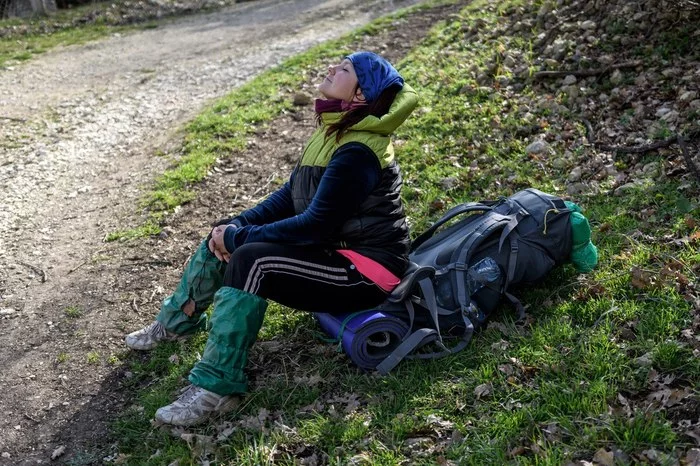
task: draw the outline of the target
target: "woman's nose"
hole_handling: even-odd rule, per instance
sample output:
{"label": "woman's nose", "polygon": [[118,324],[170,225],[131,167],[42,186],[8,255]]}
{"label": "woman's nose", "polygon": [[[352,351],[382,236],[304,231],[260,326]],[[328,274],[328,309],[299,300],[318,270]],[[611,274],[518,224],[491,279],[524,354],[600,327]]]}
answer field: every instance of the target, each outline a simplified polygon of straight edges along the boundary
{"label": "woman's nose", "polygon": [[328,72],[330,75],[334,75],[335,73],[335,67],[333,66],[329,66],[328,71]]}

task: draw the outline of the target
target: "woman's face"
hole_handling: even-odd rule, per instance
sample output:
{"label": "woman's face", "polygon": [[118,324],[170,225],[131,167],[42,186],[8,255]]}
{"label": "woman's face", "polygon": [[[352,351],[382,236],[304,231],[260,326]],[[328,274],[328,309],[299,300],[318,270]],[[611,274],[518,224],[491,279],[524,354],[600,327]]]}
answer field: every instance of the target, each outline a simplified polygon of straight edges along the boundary
{"label": "woman's face", "polygon": [[329,99],[340,99],[348,102],[352,102],[356,96],[361,95],[358,85],[358,80],[353,66],[349,59],[344,59],[341,63],[329,67],[327,75],[318,88],[322,95]]}

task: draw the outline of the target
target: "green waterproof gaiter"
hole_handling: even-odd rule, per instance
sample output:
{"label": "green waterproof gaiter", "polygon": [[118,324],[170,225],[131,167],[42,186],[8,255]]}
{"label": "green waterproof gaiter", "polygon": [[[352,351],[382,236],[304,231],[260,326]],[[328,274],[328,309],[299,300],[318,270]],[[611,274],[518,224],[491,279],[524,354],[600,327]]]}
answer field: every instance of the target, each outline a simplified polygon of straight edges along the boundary
{"label": "green waterproof gaiter", "polygon": [[257,335],[262,325],[268,302],[262,298],[235,288],[223,287],[216,293],[208,338],[202,359],[194,367],[189,376],[190,383],[220,395],[227,395],[235,393],[245,393],[247,389],[247,378],[244,371],[248,358],[249,349],[257,339]]}
{"label": "green waterproof gaiter", "polygon": [[[189,334],[206,327],[206,316],[204,312],[211,304],[217,291],[221,288],[226,268],[226,263],[220,261],[209,250],[205,240],[199,247],[186,266],[179,284],[174,293],[163,301],[160,312],[156,319],[168,330],[180,335]],[[195,303],[195,314],[189,318],[181,309],[191,298]]]}

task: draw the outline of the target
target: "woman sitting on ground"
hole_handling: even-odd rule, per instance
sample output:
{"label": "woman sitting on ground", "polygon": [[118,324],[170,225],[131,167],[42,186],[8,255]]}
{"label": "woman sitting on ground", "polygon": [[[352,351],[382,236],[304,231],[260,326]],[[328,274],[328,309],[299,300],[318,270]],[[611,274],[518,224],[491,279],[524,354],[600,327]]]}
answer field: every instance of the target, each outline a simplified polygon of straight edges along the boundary
{"label": "woman sitting on ground", "polygon": [[257,337],[269,299],[295,309],[314,312],[351,312],[378,306],[399,282],[407,266],[409,235],[400,195],[401,178],[390,137],[417,105],[417,96],[390,63],[373,52],[356,52],[332,67],[318,89],[325,98],[315,101],[319,126],[312,136],[288,182],[258,205],[215,227],[187,264],[179,286],[162,304],[160,312],[152,325],[126,336],[126,344],[133,349],[150,350],[160,342],[183,338],[204,327],[206,316],[203,312],[213,303],[210,330],[203,356],[190,372],[191,386],[173,403],[157,410],[155,419],[168,424],[189,425],[198,423],[213,415],[233,409],[247,389],[246,365],[249,349]]}

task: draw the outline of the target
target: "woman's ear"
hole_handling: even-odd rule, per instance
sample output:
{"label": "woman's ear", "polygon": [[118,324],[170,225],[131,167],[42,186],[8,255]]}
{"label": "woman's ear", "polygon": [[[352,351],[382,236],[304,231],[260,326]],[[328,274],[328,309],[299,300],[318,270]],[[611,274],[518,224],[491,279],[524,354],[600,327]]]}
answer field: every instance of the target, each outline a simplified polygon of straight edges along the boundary
{"label": "woman's ear", "polygon": [[366,100],[360,88],[358,87],[357,87],[353,101],[361,102],[365,102]]}

